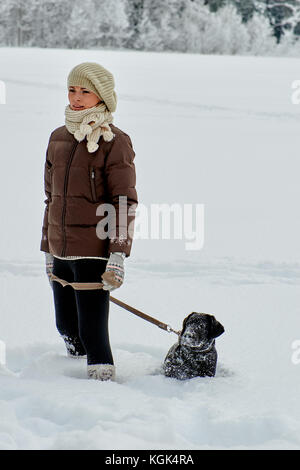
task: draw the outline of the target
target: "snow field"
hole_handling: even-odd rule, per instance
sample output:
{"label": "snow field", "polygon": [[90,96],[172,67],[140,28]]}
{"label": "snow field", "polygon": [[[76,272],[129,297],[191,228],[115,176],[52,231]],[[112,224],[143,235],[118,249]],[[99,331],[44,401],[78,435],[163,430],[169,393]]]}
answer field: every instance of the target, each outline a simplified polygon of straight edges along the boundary
{"label": "snow field", "polygon": [[[1,78],[7,86],[7,105],[0,106],[2,170],[0,174],[2,217],[0,275],[1,280],[0,339],[6,346],[6,365],[0,368],[0,449],[299,449],[299,366],[292,362],[292,342],[299,338],[299,232],[298,203],[299,197],[298,108],[291,103],[291,82],[298,78],[298,59],[164,54],[132,52],[1,48]],[[126,262],[125,284],[111,295],[179,329],[184,318],[193,311],[213,313],[226,329],[216,343],[219,359],[216,377],[179,382],[160,375],[160,365],[176,338],[113,304],[110,311],[110,335],[117,371],[116,383],[102,383],[86,380],[86,363],[67,358],[63,344],[55,328],[52,292],[46,279],[43,253],[39,252],[44,195],[42,175],[46,148],[50,132],[64,123],[63,112],[66,101],[65,78],[72,66],[86,60],[97,60],[115,73],[119,99],[115,124],[131,136],[136,152],[137,188],[141,203],[205,203],[205,241],[203,251],[185,251],[184,240],[135,240],[132,255]]]}

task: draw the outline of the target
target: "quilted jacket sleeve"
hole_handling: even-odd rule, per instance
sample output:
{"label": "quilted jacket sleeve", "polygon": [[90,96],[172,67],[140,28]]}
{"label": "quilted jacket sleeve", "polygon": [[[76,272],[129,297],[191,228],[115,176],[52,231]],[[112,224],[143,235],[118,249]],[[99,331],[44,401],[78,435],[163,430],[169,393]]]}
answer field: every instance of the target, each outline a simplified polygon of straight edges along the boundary
{"label": "quilted jacket sleeve", "polygon": [[135,211],[138,204],[138,199],[136,189],[136,174],[134,161],[135,155],[130,137],[127,134],[123,133],[116,136],[107,157],[105,169],[106,177],[106,185],[110,202],[114,206],[116,218],[113,225],[115,229],[109,235],[109,252],[124,252],[126,257],[130,256],[134,231]]}
{"label": "quilted jacket sleeve", "polygon": [[51,163],[48,159],[48,150],[47,148],[46,156],[46,160],[44,166],[44,190],[46,197],[44,201],[46,205],[44,212],[43,222],[42,229],[42,237],[40,245],[40,251],[49,252],[48,235],[48,215],[49,203],[51,199]]}

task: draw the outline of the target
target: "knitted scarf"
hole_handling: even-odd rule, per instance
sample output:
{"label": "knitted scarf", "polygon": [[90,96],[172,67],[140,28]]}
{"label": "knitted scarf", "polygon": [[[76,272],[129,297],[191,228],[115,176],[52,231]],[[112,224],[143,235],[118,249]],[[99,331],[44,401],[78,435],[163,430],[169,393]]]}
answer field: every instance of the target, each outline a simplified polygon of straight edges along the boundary
{"label": "knitted scarf", "polygon": [[65,111],[65,124],[67,129],[75,138],[79,142],[83,141],[86,136],[87,139],[87,148],[90,153],[94,152],[99,148],[98,141],[102,134],[104,141],[111,141],[114,136],[109,124],[113,122],[113,116],[104,103],[101,103],[93,107],[77,111],[71,109],[69,105],[66,106]]}

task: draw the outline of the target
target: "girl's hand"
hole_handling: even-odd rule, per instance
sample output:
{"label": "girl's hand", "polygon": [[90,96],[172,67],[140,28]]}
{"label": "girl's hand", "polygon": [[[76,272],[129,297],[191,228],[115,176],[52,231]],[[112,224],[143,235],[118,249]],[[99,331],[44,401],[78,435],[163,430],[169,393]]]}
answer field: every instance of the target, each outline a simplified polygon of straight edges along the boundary
{"label": "girl's hand", "polygon": [[124,264],[125,254],[120,252],[115,252],[110,254],[110,256],[106,266],[106,271],[103,273],[102,278],[104,286],[103,285],[103,290],[107,290],[110,291],[114,290],[122,285],[124,280]]}

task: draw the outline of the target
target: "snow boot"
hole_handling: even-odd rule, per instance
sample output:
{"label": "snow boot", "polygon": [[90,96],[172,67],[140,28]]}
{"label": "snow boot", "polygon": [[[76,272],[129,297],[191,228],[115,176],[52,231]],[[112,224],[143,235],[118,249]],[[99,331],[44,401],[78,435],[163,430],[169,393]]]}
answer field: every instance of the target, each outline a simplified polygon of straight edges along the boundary
{"label": "snow boot", "polygon": [[94,379],[102,381],[112,380],[113,382],[115,379],[115,366],[111,364],[92,364],[87,366],[87,370],[88,378]]}
{"label": "snow boot", "polygon": [[67,356],[73,358],[87,358],[86,352],[83,347],[82,343],[78,337],[73,337],[65,335],[61,335],[64,340],[67,351]]}

